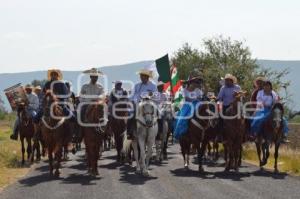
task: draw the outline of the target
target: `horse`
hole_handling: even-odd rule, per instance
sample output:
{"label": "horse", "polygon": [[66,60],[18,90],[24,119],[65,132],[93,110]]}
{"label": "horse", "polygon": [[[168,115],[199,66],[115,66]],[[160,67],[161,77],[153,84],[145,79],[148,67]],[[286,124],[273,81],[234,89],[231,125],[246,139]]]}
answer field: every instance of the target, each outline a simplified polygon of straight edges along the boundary
{"label": "horse", "polygon": [[60,173],[59,168],[60,170],[60,166],[62,155],[62,149],[64,144],[64,140],[68,132],[66,129],[66,119],[64,116],[62,107],[56,102],[58,102],[57,98],[53,95],[51,91],[47,91],[45,95],[43,102],[43,113],[41,125],[41,130],[43,139],[48,152],[49,164],[50,176],[53,176],[53,168],[54,170],[53,163],[54,160],[53,155],[54,155],[56,163],[55,164],[55,170],[54,175],[59,178]]}
{"label": "horse", "polygon": [[226,111],[226,116],[231,118],[224,118],[224,151],[225,167],[225,171],[229,171],[230,169],[234,169],[237,173],[239,170],[239,166],[241,166],[242,154],[242,145],[246,132],[246,127],[244,111],[242,106],[243,100],[246,94],[244,91],[234,92],[234,100]]}
{"label": "horse", "polygon": [[[158,126],[157,121],[158,117],[157,110],[157,106],[150,98],[145,98],[139,103],[137,107],[136,130],[137,131],[133,132],[134,139],[130,141],[125,136],[123,149],[127,154],[130,150],[131,146],[133,147],[134,155],[136,162],[136,173],[141,174],[145,176],[150,176],[149,167],[150,160],[152,156],[152,148],[155,142],[156,137],[158,132]],[[147,149],[147,155],[145,153]],[[138,155],[140,151],[140,156]]]}
{"label": "horse", "polygon": [[156,161],[160,161],[160,162],[165,159],[167,159],[167,152],[168,142],[168,138],[170,135],[171,127],[170,129],[173,119],[173,114],[172,103],[168,102],[167,102],[163,104],[161,108],[161,118],[160,118],[162,121],[162,132],[160,133],[158,133],[156,141]]}
{"label": "horse", "polygon": [[203,144],[200,146],[204,139],[206,130],[213,124],[211,124],[212,120],[209,114],[209,107],[207,103],[204,103],[200,106],[196,105],[196,112],[190,120],[188,124],[188,129],[186,133],[179,139],[179,141],[181,148],[182,154],[184,161],[184,167],[187,171],[189,168],[189,158],[191,146],[193,144],[196,148],[199,167],[198,169],[200,173],[204,171],[203,166],[203,158],[205,150],[207,144],[203,145]]}
{"label": "horse", "polygon": [[[25,161],[25,148],[24,139],[26,139],[27,145],[27,159],[31,161],[32,162],[34,161],[33,150],[32,141],[34,134],[34,125],[32,119],[33,118],[30,118],[26,112],[26,105],[24,104],[19,104],[18,107],[18,116],[20,121],[19,126],[20,139],[21,143],[22,159],[22,165],[24,165]],[[37,158],[39,158],[38,155]]]}
{"label": "horse", "polygon": [[98,166],[98,160],[100,157],[100,150],[102,142],[103,141],[106,122],[106,119],[104,118],[105,114],[105,103],[100,100],[98,101],[88,105],[85,112],[85,123],[89,126],[83,126],[82,129],[83,137],[86,148],[86,154],[87,160],[88,172],[91,176],[95,176],[99,175]]}
{"label": "horse", "polygon": [[118,100],[116,103],[114,103],[112,108],[113,110],[111,117],[110,116],[109,126],[113,134],[114,139],[117,152],[117,162],[123,162],[125,157],[124,158],[124,154],[122,153],[124,137],[125,134],[124,133],[126,130],[126,118],[125,118],[128,114],[127,106],[128,108],[128,106],[126,102],[127,100],[126,98]]}
{"label": "horse", "polygon": [[[262,131],[258,136],[256,143],[257,152],[260,166],[262,170],[264,165],[266,165],[269,157],[269,149],[271,144],[273,143],[275,144],[275,148],[274,159],[275,159],[274,166],[274,172],[277,173],[279,172],[277,164],[279,149],[282,137],[283,137],[283,119],[284,109],[283,104],[277,102],[272,107],[270,116],[263,125],[262,130]],[[263,158],[261,158],[261,157],[261,152],[263,156]]]}

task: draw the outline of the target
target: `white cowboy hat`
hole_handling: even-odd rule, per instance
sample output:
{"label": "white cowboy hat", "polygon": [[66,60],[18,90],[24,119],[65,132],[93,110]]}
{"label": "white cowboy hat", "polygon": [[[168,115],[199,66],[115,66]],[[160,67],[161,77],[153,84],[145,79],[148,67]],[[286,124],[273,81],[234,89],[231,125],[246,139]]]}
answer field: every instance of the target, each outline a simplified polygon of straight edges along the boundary
{"label": "white cowboy hat", "polygon": [[226,74],[224,78],[225,80],[228,79],[232,80],[234,82],[232,83],[237,83],[237,79],[234,75],[230,74]]}
{"label": "white cowboy hat", "polygon": [[37,86],[33,88],[35,89],[33,90],[42,90],[41,86]]}
{"label": "white cowboy hat", "polygon": [[33,86],[31,84],[27,84],[27,86],[26,84],[24,88],[27,89],[33,89]]}
{"label": "white cowboy hat", "polygon": [[58,80],[62,80],[63,78],[63,76],[60,70],[58,69],[49,69],[47,73],[47,79],[50,80],[51,80],[51,74],[53,73],[57,73],[58,75]]}
{"label": "white cowboy hat", "polygon": [[90,76],[100,76],[104,74],[99,70],[98,70],[95,68],[91,68],[91,69],[83,71],[84,74],[88,74]]}
{"label": "white cowboy hat", "polygon": [[122,84],[122,81],[118,80],[117,81],[113,81],[112,83],[117,84]]}
{"label": "white cowboy hat", "polygon": [[165,83],[161,81],[158,81],[157,86],[163,86]]}
{"label": "white cowboy hat", "polygon": [[153,71],[146,69],[142,69],[138,71],[137,74],[141,75],[145,75],[151,78],[153,77]]}

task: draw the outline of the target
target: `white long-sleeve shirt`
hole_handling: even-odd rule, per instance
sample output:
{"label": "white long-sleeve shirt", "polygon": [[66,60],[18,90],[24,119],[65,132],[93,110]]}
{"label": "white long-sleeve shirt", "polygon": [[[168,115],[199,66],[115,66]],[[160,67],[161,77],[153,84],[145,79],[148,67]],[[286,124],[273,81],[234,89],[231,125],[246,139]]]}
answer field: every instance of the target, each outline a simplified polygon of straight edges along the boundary
{"label": "white long-sleeve shirt", "polygon": [[273,90],[271,95],[266,95],[264,91],[265,90],[260,90],[257,94],[257,99],[258,107],[259,109],[265,107],[267,108],[272,107],[273,104],[277,101],[278,101],[278,96],[276,92],[274,91]]}

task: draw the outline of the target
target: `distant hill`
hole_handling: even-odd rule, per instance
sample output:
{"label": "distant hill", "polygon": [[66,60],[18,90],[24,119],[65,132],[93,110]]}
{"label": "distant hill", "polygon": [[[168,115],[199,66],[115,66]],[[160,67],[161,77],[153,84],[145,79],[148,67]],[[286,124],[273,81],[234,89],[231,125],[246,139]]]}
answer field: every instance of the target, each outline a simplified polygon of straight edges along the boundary
{"label": "distant hill", "polygon": [[[101,79],[102,84],[106,83],[107,87],[106,89],[107,91],[111,89],[112,82],[116,80],[131,80],[134,82],[138,82],[138,77],[135,72],[144,67],[150,65],[153,61],[144,61],[133,63],[121,65],[109,66],[101,67],[100,70],[103,71],[107,78],[106,80]],[[300,103],[296,104],[298,99],[300,99],[300,93],[297,93],[296,91],[300,84],[300,66],[300,61],[288,61],[266,60],[258,60],[258,64],[264,67],[279,70],[289,67],[290,73],[286,78],[291,81],[291,86],[289,90],[293,95],[293,100],[295,103],[295,109],[300,111]],[[7,100],[2,91],[6,88],[18,83],[26,84],[31,82],[33,79],[41,80],[46,78],[46,71],[37,71],[33,72],[11,73],[0,74],[0,85],[1,97],[5,102],[5,106],[9,109]],[[72,82],[73,90],[76,93],[78,93],[80,88],[77,88],[84,82],[88,80],[85,78],[80,82],[78,84],[78,77],[81,73],[81,71],[63,71],[64,79]],[[129,85],[126,86],[129,87]]]}

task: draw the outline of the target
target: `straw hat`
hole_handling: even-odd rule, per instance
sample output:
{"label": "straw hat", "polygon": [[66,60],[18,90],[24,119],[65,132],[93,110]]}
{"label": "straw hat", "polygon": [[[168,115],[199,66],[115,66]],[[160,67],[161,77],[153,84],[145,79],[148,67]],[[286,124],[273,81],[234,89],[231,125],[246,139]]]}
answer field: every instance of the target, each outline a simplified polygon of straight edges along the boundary
{"label": "straw hat", "polygon": [[49,69],[47,73],[47,76],[48,80],[51,80],[51,74],[53,73],[57,73],[58,75],[58,80],[62,80],[63,78],[63,76],[60,70],[58,69]]}
{"label": "straw hat", "polygon": [[33,89],[33,86],[31,84],[27,84],[26,86],[25,84],[25,89]]}
{"label": "straw hat", "polygon": [[41,91],[42,90],[41,86],[37,86],[33,88],[35,89],[33,90],[37,91]]}
{"label": "straw hat", "polygon": [[154,77],[153,76],[153,72],[150,70],[146,69],[142,69],[138,71],[137,74],[141,75],[145,75],[149,77],[150,78]]}
{"label": "straw hat", "polygon": [[234,75],[230,74],[226,74],[224,78],[225,80],[228,79],[232,80],[234,82],[232,83],[237,83],[237,79]]}
{"label": "straw hat", "polygon": [[256,78],[255,81],[255,82],[260,81],[261,81],[265,82],[266,80],[266,78],[262,76],[260,76]]}
{"label": "straw hat", "polygon": [[104,74],[99,70],[98,70],[95,68],[91,68],[91,69],[83,71],[83,73],[88,75],[91,76],[100,76]]}
{"label": "straw hat", "polygon": [[165,83],[161,81],[160,80],[157,84],[157,86],[163,86]]}

